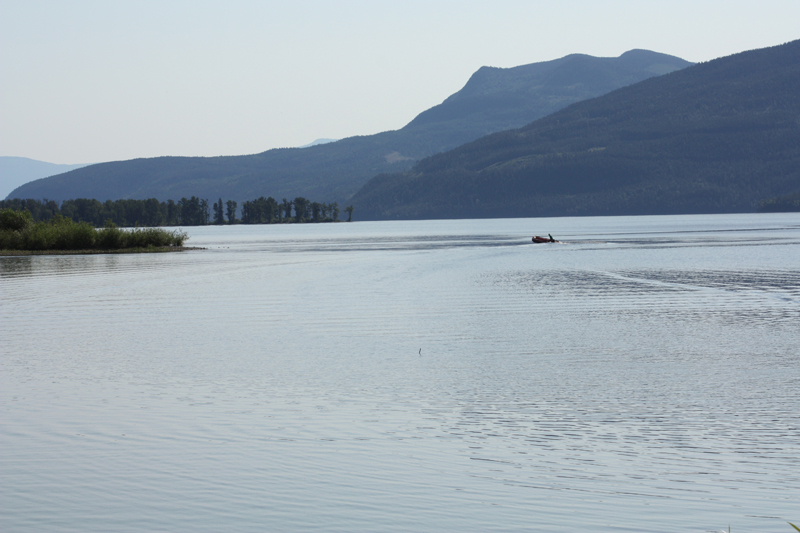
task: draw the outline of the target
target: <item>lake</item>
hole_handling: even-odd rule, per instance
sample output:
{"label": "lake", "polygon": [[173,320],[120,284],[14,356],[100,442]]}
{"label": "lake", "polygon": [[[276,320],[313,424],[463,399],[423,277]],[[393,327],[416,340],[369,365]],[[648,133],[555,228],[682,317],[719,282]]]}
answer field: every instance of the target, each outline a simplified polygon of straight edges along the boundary
{"label": "lake", "polygon": [[[168,254],[0,257],[0,530],[12,532],[55,531],[408,531],[679,532],[786,532],[800,514],[800,214],[725,215],[425,221],[187,228],[190,244],[207,250]],[[531,235],[549,233],[563,244],[530,244]]]}

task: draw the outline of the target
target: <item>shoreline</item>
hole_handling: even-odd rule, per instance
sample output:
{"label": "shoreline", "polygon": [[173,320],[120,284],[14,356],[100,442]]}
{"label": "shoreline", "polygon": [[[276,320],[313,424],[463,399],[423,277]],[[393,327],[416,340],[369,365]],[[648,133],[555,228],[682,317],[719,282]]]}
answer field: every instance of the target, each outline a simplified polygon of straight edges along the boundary
{"label": "shoreline", "polygon": [[164,247],[130,248],[107,250],[10,250],[0,250],[0,257],[5,256],[21,256],[44,255],[86,255],[109,254],[155,253],[164,253],[179,252],[197,250],[206,250],[202,247],[180,246],[167,246]]}

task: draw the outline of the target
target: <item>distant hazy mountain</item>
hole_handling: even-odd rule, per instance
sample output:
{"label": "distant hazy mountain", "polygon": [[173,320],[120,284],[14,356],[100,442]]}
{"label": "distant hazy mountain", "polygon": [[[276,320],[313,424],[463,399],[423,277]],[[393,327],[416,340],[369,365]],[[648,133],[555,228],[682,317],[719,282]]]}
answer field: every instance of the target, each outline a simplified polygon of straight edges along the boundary
{"label": "distant hazy mountain", "polygon": [[86,166],[86,164],[55,164],[22,157],[0,156],[0,198],[5,198],[11,191],[24,184],[38,179],[63,173],[68,171]]}
{"label": "distant hazy mountain", "polygon": [[462,218],[739,212],[754,211],[761,200],[800,191],[800,40],[785,45],[736,54],[645,81],[569,107],[519,129],[494,134],[418,162],[409,172],[377,176],[352,198],[358,218]]}
{"label": "distant hazy mountain", "polygon": [[205,158],[166,157],[97,164],[20,187],[12,193],[14,197],[64,199],[88,196],[99,200],[154,197],[163,200],[192,196],[244,200],[267,196],[292,198],[302,196],[319,201],[345,201],[372,177],[380,173],[406,170],[419,159],[452,148],[490,133],[518,127],[568,105],[650,77],[686,67],[689,63],[679,58],[642,50],[633,50],[617,58],[599,58],[577,54],[551,61],[506,69],[483,67],[472,76],[463,89],[440,104],[422,113],[402,129],[368,136],[359,136],[305,148],[277,149],[254,155]]}
{"label": "distant hazy mountain", "polygon": [[338,139],[323,138],[319,138],[308,144],[298,147],[299,148],[306,148],[319,145],[326,144],[337,141]]}

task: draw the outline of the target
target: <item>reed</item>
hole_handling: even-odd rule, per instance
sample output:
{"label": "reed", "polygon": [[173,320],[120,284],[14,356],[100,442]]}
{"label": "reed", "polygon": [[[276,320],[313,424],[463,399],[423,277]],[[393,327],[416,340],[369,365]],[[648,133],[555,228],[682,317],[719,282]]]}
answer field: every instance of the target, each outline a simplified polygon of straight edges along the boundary
{"label": "reed", "polygon": [[119,229],[113,222],[108,222],[104,228],[97,229],[84,222],[76,222],[64,217],[56,217],[50,221],[34,223],[30,214],[26,211],[13,211],[9,209],[0,211],[0,250],[39,251],[52,250],[71,251],[80,250],[93,251],[177,247],[181,247],[188,238],[187,234],[179,230],[170,231],[160,228],[137,228],[130,230]]}

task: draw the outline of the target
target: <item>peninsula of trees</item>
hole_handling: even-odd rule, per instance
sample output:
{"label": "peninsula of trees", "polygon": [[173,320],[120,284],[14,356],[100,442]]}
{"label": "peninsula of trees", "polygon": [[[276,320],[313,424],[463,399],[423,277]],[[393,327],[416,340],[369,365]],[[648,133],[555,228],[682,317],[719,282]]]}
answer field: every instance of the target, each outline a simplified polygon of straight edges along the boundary
{"label": "peninsula of trees", "polygon": [[[102,203],[95,199],[80,198],[61,202],[30,199],[0,200],[0,208],[29,212],[33,221],[44,222],[59,217],[100,228],[109,222],[122,227],[193,226],[215,224],[254,224],[338,222],[340,214],[338,203],[319,203],[299,196],[293,200],[283,199],[280,203],[271,197],[242,202],[241,218],[237,218],[238,202],[231,200],[225,202],[220,198],[209,207],[209,201],[194,196],[176,201],[161,202],[154,198],[143,200],[108,200]],[[343,211],[348,215],[347,222],[352,220],[353,206],[348,206]]]}

